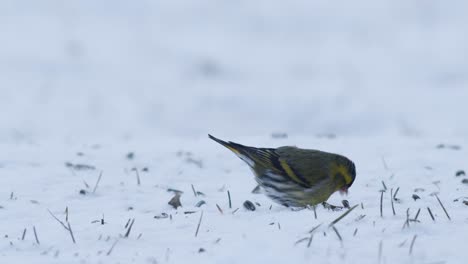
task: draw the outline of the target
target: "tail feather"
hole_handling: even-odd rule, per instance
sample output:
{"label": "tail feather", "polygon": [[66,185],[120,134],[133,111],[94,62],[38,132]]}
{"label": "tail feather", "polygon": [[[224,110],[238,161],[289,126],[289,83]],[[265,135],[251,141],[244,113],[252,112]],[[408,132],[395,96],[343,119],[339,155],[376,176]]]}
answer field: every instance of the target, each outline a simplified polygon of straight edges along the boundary
{"label": "tail feather", "polygon": [[209,138],[222,145],[235,153],[235,154],[240,155],[245,155],[243,149],[248,148],[246,147],[236,143],[231,142],[227,142],[219,139],[209,134],[208,133]]}
{"label": "tail feather", "polygon": [[209,134],[209,138],[222,145],[227,148],[233,152],[241,159],[245,162],[251,167],[253,168],[255,165],[254,159],[252,157],[251,153],[254,148],[246,146],[236,143],[230,141],[228,142],[219,139]]}

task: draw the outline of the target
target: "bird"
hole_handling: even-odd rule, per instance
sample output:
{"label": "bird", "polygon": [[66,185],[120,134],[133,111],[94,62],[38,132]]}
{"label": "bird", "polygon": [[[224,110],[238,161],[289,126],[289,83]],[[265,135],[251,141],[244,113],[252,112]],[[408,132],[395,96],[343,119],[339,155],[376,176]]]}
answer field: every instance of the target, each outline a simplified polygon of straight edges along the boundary
{"label": "bird", "polygon": [[299,207],[304,208],[326,202],[331,195],[337,191],[343,194],[348,193],[348,189],[352,186],[356,176],[356,171],[355,164],[349,159],[342,155],[311,149],[303,149],[293,146],[284,146],[276,148],[261,148],[246,146],[230,141],[226,142],[208,134],[209,138],[227,148],[233,152],[251,168],[255,176],[256,181],[268,198],[278,203],[287,207]]}

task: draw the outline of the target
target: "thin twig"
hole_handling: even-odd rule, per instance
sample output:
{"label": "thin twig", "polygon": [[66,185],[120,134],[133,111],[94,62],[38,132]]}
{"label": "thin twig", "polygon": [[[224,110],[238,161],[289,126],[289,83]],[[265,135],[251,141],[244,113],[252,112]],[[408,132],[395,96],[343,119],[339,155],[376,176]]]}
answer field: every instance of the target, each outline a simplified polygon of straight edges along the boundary
{"label": "thin twig", "polygon": [[33,230],[36,242],[38,245],[40,244],[37,233],[35,226],[33,226]]}
{"label": "thin twig", "polygon": [[320,224],[319,224],[313,228],[308,232],[311,233],[312,233],[316,230],[322,225]]}
{"label": "thin twig", "polygon": [[28,228],[25,228],[22,235],[22,239],[20,240],[24,240],[26,235],[27,229]]}
{"label": "thin twig", "polygon": [[383,192],[381,192],[380,203],[380,216],[383,217]]}
{"label": "thin twig", "polygon": [[385,191],[387,190],[387,187],[384,181],[383,180],[381,181],[384,189],[382,190]]}
{"label": "thin twig", "polygon": [[393,215],[396,215],[394,207],[393,196],[393,189],[392,187],[390,194],[391,205],[392,209]]}
{"label": "thin twig", "polygon": [[419,208],[415,216],[414,220],[417,220],[421,210],[421,208]]}
{"label": "thin twig", "polygon": [[48,209],[47,209],[50,215],[57,221],[67,230],[68,230],[68,227],[60,220]]}
{"label": "thin twig", "polygon": [[428,206],[427,209],[433,221],[435,221],[435,219],[430,208]]}
{"label": "thin twig", "polygon": [[111,254],[114,248],[119,240],[120,239],[116,239],[116,240],[112,245],[108,252],[105,254],[108,256]]}
{"label": "thin twig", "polygon": [[138,170],[138,168],[135,168],[136,175],[137,181],[137,185],[140,186],[141,184],[140,176]]}
{"label": "thin twig", "polygon": [[396,200],[397,198],[396,197],[399,191],[400,187],[397,187],[397,188],[393,196],[393,199]]}
{"label": "thin twig", "polygon": [[94,188],[93,191],[93,193],[95,193],[101,179],[103,172],[101,171],[98,178]]}
{"label": "thin twig", "polygon": [[230,192],[228,189],[227,194],[228,194],[229,206],[230,210],[232,207],[232,205]]}
{"label": "thin twig", "polygon": [[195,197],[197,196],[197,193],[195,189],[193,184],[191,184],[191,187]]}
{"label": "thin twig", "polygon": [[313,234],[311,234],[310,238],[307,245],[307,248],[310,248],[312,240],[313,240]]}
{"label": "thin twig", "polygon": [[202,220],[203,215],[203,211],[201,211],[200,219],[199,220],[196,231],[195,236],[196,237],[197,237],[199,230]]}
{"label": "thin twig", "polygon": [[68,229],[72,239],[73,243],[76,244],[76,243],[73,232],[71,228],[70,222],[67,222],[68,226]]}
{"label": "thin twig", "polygon": [[332,228],[336,234],[340,241],[342,241],[342,238],[340,234],[334,225],[333,227],[332,225]]}
{"label": "thin twig", "polygon": [[434,196],[437,198],[437,199],[439,203],[446,215],[449,220],[451,220],[451,218],[448,213],[446,209],[437,195]]}
{"label": "thin twig", "polygon": [[353,234],[353,236],[357,236],[356,235],[358,231],[358,228],[356,228]]}
{"label": "thin twig", "polygon": [[313,208],[314,214],[314,218],[317,219],[316,205],[314,205]]}
{"label": "thin twig", "polygon": [[218,210],[222,215],[223,213],[223,211],[217,203],[216,206]]}
{"label": "thin twig", "polygon": [[124,237],[127,238],[128,238],[129,235],[132,229],[133,225],[135,221],[135,218],[133,218],[130,224]]}
{"label": "thin twig", "polygon": [[359,205],[356,205],[354,206],[349,209],[339,217],[329,224],[329,226],[332,226],[338,222],[347,215]]}
{"label": "thin twig", "polygon": [[414,236],[411,243],[409,251],[409,255],[413,254],[412,253],[414,244],[417,237],[417,235],[414,235]]}

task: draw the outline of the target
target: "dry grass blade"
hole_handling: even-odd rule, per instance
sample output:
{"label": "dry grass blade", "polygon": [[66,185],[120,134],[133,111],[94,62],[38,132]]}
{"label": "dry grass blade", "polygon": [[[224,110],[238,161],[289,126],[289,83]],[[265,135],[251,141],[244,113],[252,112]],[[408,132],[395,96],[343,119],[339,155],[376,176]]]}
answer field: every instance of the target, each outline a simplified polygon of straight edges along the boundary
{"label": "dry grass blade", "polygon": [[409,255],[411,255],[413,250],[414,244],[417,237],[417,235],[414,235],[414,236],[411,242],[409,251]]}
{"label": "dry grass blade", "polygon": [[218,210],[222,215],[223,213],[223,211],[217,203],[216,206]]}
{"label": "dry grass blade", "polygon": [[137,168],[135,168],[135,170],[137,181],[137,185],[140,186],[141,184],[141,182],[139,172]]}
{"label": "dry grass blade", "polygon": [[334,225],[333,227],[332,225],[332,228],[336,234],[340,241],[342,241],[342,238],[340,234]]}
{"label": "dry grass blade", "polygon": [[23,232],[21,240],[24,240],[26,235],[27,229],[26,227]]}
{"label": "dry grass blade", "polygon": [[229,206],[230,210],[232,207],[232,205],[230,192],[228,189],[227,194],[228,194]]}
{"label": "dry grass blade", "polygon": [[108,256],[111,254],[114,248],[118,242],[119,241],[117,238],[116,240],[112,245],[108,252],[105,254]]}
{"label": "dry grass blade", "polygon": [[129,235],[131,231],[135,221],[135,217],[130,223],[130,224],[124,237],[127,238],[128,238]]}
{"label": "dry grass blade", "polygon": [[380,216],[383,217],[383,191],[381,192],[380,203]]}
{"label": "dry grass blade", "polygon": [[419,208],[414,218],[414,220],[417,220],[421,210],[421,208]]}
{"label": "dry grass blade", "polygon": [[100,182],[103,172],[101,171],[98,178],[93,190],[93,194],[95,193]]}
{"label": "dry grass blade", "polygon": [[399,191],[400,187],[397,187],[397,188],[393,196],[393,199],[396,200],[397,198],[396,197]]}
{"label": "dry grass blade", "polygon": [[384,181],[382,179],[383,191],[386,191],[387,189],[387,187]]}
{"label": "dry grass blade", "polygon": [[342,219],[357,207],[359,205],[356,205],[354,206],[349,209],[344,213],[336,219],[329,224],[329,227],[334,225]]}
{"label": "dry grass blade", "polygon": [[70,222],[67,222],[68,226],[68,229],[73,243],[76,244],[76,243],[73,232],[71,228]]}
{"label": "dry grass blade", "polygon": [[390,192],[390,196],[391,204],[393,215],[396,215],[394,207],[393,192],[393,187]]}
{"label": "dry grass blade", "polygon": [[322,224],[319,224],[313,228],[308,232],[311,233],[312,233],[319,228]]}
{"label": "dry grass blade", "polygon": [[40,245],[40,244],[37,233],[35,226],[33,226],[33,230],[35,238],[37,244]]}
{"label": "dry grass blade", "polygon": [[310,238],[307,245],[307,248],[310,248],[313,238],[313,234],[311,234]]}
{"label": "dry grass blade", "polygon": [[442,203],[438,196],[436,194],[435,196],[437,199],[439,203],[446,215],[449,220],[451,220],[451,218],[448,213],[445,207]]}
{"label": "dry grass blade", "polygon": [[197,237],[199,230],[202,220],[203,215],[203,211],[201,211],[200,219],[199,220],[196,231],[195,236],[196,237]]}
{"label": "dry grass blade", "polygon": [[300,240],[296,241],[294,245],[296,245],[300,243],[304,242],[310,239],[309,237],[305,237],[307,238],[298,239]]}
{"label": "dry grass blade", "polygon": [[60,220],[48,209],[47,209],[50,215],[57,221],[67,230],[68,230],[67,224],[66,226],[61,220]]}
{"label": "dry grass blade", "polygon": [[435,219],[430,208],[428,206],[427,209],[433,221],[435,221]]}
{"label": "dry grass blade", "polygon": [[195,197],[197,196],[197,193],[195,189],[193,184],[191,184],[191,187]]}

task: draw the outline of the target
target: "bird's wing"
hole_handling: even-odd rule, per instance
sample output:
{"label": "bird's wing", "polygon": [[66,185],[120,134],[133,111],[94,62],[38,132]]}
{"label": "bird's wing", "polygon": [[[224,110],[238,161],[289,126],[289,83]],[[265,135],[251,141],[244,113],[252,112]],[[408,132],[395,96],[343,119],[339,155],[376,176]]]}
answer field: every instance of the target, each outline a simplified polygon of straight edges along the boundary
{"label": "bird's wing", "polygon": [[209,135],[210,138],[234,152],[238,156],[247,163],[255,170],[270,170],[272,174],[277,174],[282,175],[289,178],[289,179],[305,188],[310,188],[310,183],[303,177],[289,164],[287,159],[282,158],[279,153],[277,153],[276,149],[270,148],[258,148],[246,146],[237,143],[231,142],[226,142]]}
{"label": "bird's wing", "polygon": [[322,182],[330,181],[329,172],[329,168],[331,160],[330,154],[322,151],[301,149],[294,147],[281,147],[275,150],[278,155],[279,155],[280,159],[290,167],[292,172],[303,182],[310,188],[313,187]]}

